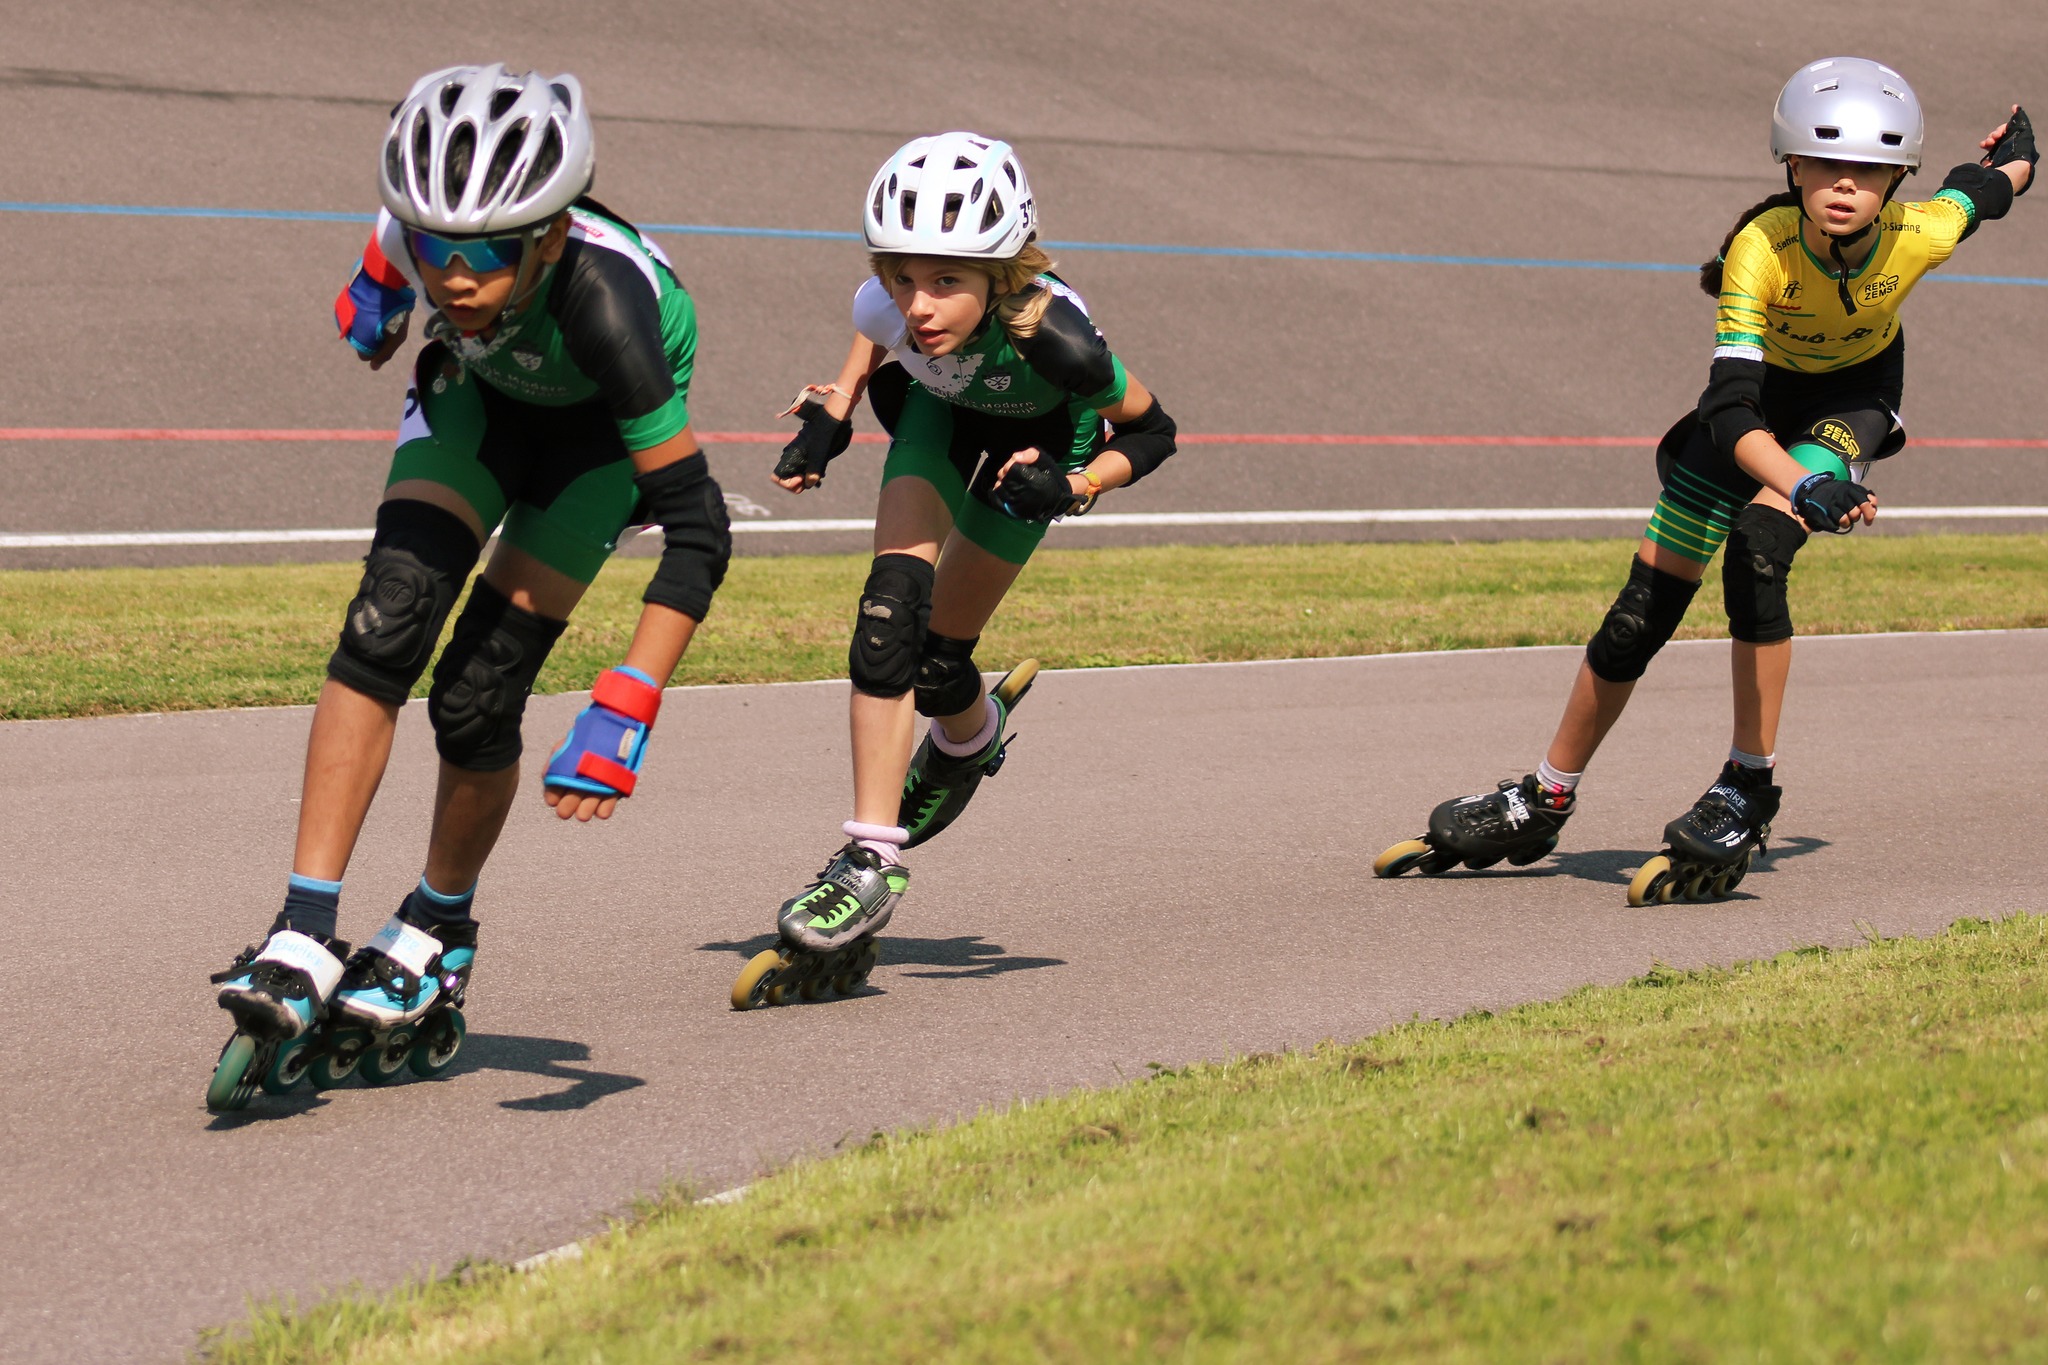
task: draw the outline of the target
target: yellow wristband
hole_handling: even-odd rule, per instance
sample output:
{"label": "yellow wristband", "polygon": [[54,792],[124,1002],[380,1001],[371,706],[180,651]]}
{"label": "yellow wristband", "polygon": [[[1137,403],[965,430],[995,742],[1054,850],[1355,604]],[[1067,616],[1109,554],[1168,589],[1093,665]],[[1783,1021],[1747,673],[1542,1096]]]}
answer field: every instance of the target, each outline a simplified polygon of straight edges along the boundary
{"label": "yellow wristband", "polygon": [[1100,494],[1103,488],[1102,481],[1093,471],[1087,468],[1083,468],[1077,471],[1084,479],[1088,483],[1091,497]]}

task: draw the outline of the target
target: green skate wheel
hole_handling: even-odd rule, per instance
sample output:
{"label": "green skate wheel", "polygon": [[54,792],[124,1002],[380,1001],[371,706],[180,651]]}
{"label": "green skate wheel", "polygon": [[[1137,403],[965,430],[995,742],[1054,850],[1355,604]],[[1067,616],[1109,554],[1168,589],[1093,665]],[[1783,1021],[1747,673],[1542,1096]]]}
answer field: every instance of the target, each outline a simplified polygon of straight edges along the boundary
{"label": "green skate wheel", "polygon": [[246,1107],[256,1092],[271,1058],[266,1056],[259,1059],[258,1054],[265,1048],[255,1039],[237,1030],[224,1045],[206,1093],[206,1105],[211,1112],[221,1113],[238,1111]]}
{"label": "green skate wheel", "polygon": [[1671,859],[1659,854],[1645,862],[1638,870],[1628,887],[1627,904],[1632,907],[1640,908],[1659,903],[1668,903],[1673,880]]}
{"label": "green skate wheel", "polygon": [[1398,877],[1417,867],[1420,862],[1432,852],[1431,846],[1423,839],[1408,839],[1400,842],[1387,849],[1374,861],[1373,870],[1375,876],[1386,878]]}
{"label": "green skate wheel", "polygon": [[313,1051],[310,1039],[303,1037],[277,1044],[272,1062],[263,1072],[260,1084],[263,1092],[274,1095],[285,1095],[296,1089],[305,1078],[310,1066]]}
{"label": "green skate wheel", "polygon": [[460,1009],[450,1008],[435,1015],[421,1031],[409,1057],[409,1066],[415,1075],[425,1078],[437,1077],[449,1069],[461,1048],[466,1036],[466,1021]]}
{"label": "green skate wheel", "polygon": [[788,962],[782,949],[767,949],[753,957],[736,980],[730,994],[730,1003],[733,1010],[743,1011],[781,1003],[781,992],[775,981]]}
{"label": "green skate wheel", "polygon": [[377,1086],[389,1084],[400,1078],[407,1068],[417,1031],[412,1025],[401,1025],[373,1040],[360,1057],[358,1070],[367,1084]]}
{"label": "green skate wheel", "polygon": [[1529,865],[1547,856],[1555,850],[1558,840],[1553,838],[1541,845],[1508,857],[1507,861],[1512,866],[1520,867]]}
{"label": "green skate wheel", "polygon": [[312,1062],[309,1072],[312,1085],[317,1090],[331,1089],[344,1083],[356,1073],[361,1057],[370,1044],[371,1036],[365,1029],[345,1029],[330,1034],[324,1052]]}

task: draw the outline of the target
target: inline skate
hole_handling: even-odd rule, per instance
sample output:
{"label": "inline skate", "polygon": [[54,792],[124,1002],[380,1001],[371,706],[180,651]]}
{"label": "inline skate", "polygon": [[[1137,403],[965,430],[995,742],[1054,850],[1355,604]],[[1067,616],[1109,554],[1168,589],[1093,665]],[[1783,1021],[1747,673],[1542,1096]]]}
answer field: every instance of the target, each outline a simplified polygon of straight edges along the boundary
{"label": "inline skate", "polygon": [[970,755],[951,755],[936,746],[929,730],[916,750],[907,774],[897,823],[910,832],[905,848],[915,847],[942,832],[964,812],[981,780],[998,772],[1004,761],[1009,740],[1005,733],[1009,717],[1034,682],[1040,664],[1034,659],[1026,659],[1010,670],[989,693],[997,709],[996,734],[980,752]]}
{"label": "inline skate", "polygon": [[324,1039],[332,997],[344,977],[349,944],[282,928],[273,931],[262,946],[246,946],[225,970],[211,975],[210,980],[221,987],[216,1001],[233,1016],[236,1026],[219,1057],[205,1096],[208,1108],[218,1113],[244,1109],[259,1089],[276,1095],[288,1092],[305,1077],[307,1065]]}
{"label": "inline skate", "polygon": [[1729,760],[1716,781],[1685,814],[1668,824],[1664,832],[1666,850],[1643,864],[1630,883],[1626,901],[1632,908],[1683,900],[1694,902],[1723,899],[1730,895],[1767,850],[1767,840],[1779,808],[1783,789],[1772,782],[1773,769],[1746,767]]}
{"label": "inline skate", "polygon": [[909,881],[908,869],[885,863],[879,855],[856,840],[845,845],[805,891],[785,902],[777,919],[781,943],[753,957],[732,986],[730,1001],[735,1011],[782,1004],[794,995],[806,1001],[818,999],[828,988],[843,996],[859,991],[879,959],[879,946],[873,936],[888,922]]}
{"label": "inline skate", "polygon": [[1576,793],[1547,791],[1532,773],[1519,781],[1501,780],[1494,791],[1441,802],[1431,813],[1428,832],[1420,838],[1405,840],[1384,851],[1372,864],[1375,875],[1389,879],[1413,870],[1433,877],[1460,865],[1478,871],[1504,860],[1515,867],[1533,863],[1554,851],[1563,825],[1575,809]]}

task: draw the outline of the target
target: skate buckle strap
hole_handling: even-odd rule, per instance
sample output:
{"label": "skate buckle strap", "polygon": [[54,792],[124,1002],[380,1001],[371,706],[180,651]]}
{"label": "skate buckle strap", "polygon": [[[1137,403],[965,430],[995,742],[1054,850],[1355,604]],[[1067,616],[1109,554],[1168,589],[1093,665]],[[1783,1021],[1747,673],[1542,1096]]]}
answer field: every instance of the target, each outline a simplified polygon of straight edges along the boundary
{"label": "skate buckle strap", "polygon": [[317,998],[324,1000],[331,996],[343,974],[343,963],[316,939],[297,931],[283,930],[272,935],[254,961],[271,963],[304,974],[314,986]]}
{"label": "skate buckle strap", "polygon": [[415,979],[428,977],[428,968],[443,949],[441,942],[430,934],[394,916],[365,946],[367,950],[374,951],[388,958],[403,968]]}
{"label": "skate buckle strap", "polygon": [[598,675],[591,692],[591,701],[651,728],[659,711],[662,699],[662,690],[617,669],[608,669]]}

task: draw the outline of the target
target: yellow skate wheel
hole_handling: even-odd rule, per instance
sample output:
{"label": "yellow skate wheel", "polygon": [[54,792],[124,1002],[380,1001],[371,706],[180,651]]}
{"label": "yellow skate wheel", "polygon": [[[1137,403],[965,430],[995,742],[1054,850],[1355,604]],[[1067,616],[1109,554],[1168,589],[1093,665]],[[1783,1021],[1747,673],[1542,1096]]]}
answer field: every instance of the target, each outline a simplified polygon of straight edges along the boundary
{"label": "yellow skate wheel", "polygon": [[1702,902],[1710,898],[1716,876],[1710,868],[1701,867],[1690,871],[1690,875],[1685,878],[1680,886],[1680,893],[1688,902]]}
{"label": "yellow skate wheel", "polygon": [[1373,871],[1376,876],[1384,878],[1398,877],[1415,868],[1416,864],[1431,852],[1431,846],[1423,839],[1408,839],[1395,844],[1380,855],[1373,864]]}
{"label": "yellow skate wheel", "polygon": [[1672,865],[1669,857],[1658,855],[1646,861],[1637,871],[1628,888],[1627,901],[1628,906],[1639,908],[1661,902],[1669,902],[1672,882]]}
{"label": "yellow skate wheel", "polygon": [[787,963],[780,949],[767,949],[753,957],[736,980],[730,994],[731,1008],[742,1011],[780,1003],[781,994],[773,979]]}
{"label": "yellow skate wheel", "polygon": [[1007,710],[1029,689],[1040,669],[1039,661],[1034,658],[1027,658],[1013,667],[997,685],[994,694]]}
{"label": "yellow skate wheel", "polygon": [[801,999],[808,1002],[817,1000],[828,988],[830,983],[828,979],[822,976],[813,976],[802,982],[798,990]]}

